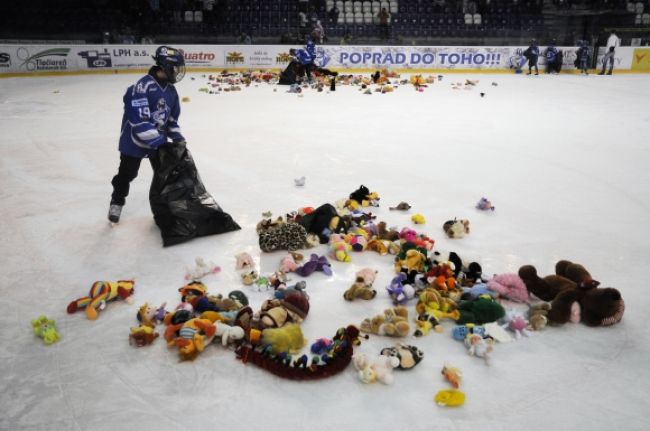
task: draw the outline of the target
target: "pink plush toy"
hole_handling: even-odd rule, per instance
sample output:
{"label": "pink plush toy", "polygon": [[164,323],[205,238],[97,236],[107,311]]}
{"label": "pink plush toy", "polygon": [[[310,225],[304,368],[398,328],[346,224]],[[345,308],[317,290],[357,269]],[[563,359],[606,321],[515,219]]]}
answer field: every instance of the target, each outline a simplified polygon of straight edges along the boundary
{"label": "pink plush toy", "polygon": [[363,268],[356,273],[356,277],[358,278],[362,278],[365,285],[368,286],[372,286],[375,280],[378,271],[370,268]]}
{"label": "pink plush toy", "polygon": [[298,267],[298,266],[292,254],[291,253],[287,253],[287,254],[281,261],[280,267],[279,270],[284,273],[287,273],[295,271]]}
{"label": "pink plush toy", "polygon": [[502,297],[515,301],[525,303],[529,303],[529,294],[523,281],[517,274],[510,273],[496,275],[486,283],[488,289],[498,293]]}
{"label": "pink plush toy", "polygon": [[236,270],[254,270],[255,266],[254,260],[249,253],[245,252],[241,252],[235,256],[236,258]]}
{"label": "pink plush toy", "polygon": [[405,227],[400,231],[399,236],[399,238],[404,240],[414,242],[417,237],[417,232],[414,230],[407,227]]}
{"label": "pink plush toy", "polygon": [[516,314],[509,314],[507,317],[507,328],[511,330],[515,335],[515,339],[519,340],[523,336],[521,335],[528,337],[530,334],[527,328],[529,323],[520,315]]}

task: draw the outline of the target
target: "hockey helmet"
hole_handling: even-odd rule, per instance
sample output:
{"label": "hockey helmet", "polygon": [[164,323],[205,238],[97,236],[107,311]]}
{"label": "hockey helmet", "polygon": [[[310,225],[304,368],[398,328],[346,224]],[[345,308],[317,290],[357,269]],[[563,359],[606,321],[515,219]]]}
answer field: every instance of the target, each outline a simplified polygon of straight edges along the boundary
{"label": "hockey helmet", "polygon": [[173,84],[181,81],[185,74],[185,63],[183,55],[180,50],[167,46],[161,46],[156,49],[155,55],[153,58],[158,66],[162,69],[167,76],[168,81]]}

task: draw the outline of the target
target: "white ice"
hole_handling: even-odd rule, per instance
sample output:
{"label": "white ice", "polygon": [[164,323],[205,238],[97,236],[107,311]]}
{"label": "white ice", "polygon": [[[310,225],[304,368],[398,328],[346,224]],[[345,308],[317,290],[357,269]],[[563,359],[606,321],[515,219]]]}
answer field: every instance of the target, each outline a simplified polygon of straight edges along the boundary
{"label": "white ice", "polygon": [[[650,251],[650,155],[648,138],[650,75],[579,76],[449,75],[420,93],[405,85],[392,94],[363,95],[357,88],[340,86],[335,93],[307,91],[302,98],[265,84],[215,96],[198,91],[208,79],[196,73],[177,85],[180,95],[191,99],[183,105],[180,123],[207,189],[244,229],[238,232],[198,239],[165,249],[147,203],[151,169],[146,162],[134,182],[118,228],[110,228],[106,219],[112,180],[118,165],[117,145],[124,89],[138,78],[136,74],[0,79],[0,183],[2,258],[0,291],[0,430],[179,430],[183,429],[340,430],[639,430],[650,430],[650,333],[644,316],[650,307],[646,273]],[[234,353],[214,343],[193,362],[184,362],[160,339],[150,347],[132,348],[127,341],[139,304],[177,304],[185,270],[198,255],[222,265],[222,272],[204,279],[213,294],[245,289],[255,309],[269,294],[242,287],[234,268],[234,254],[247,250],[259,261],[263,273],[275,272],[282,252],[261,255],[254,227],[265,210],[277,214],[344,198],[362,183],[381,195],[381,206],[373,212],[391,225],[414,227],[409,216],[421,212],[427,223],[417,228],[434,238],[438,247],[480,262],[486,274],[514,272],[523,264],[534,264],[542,275],[551,273],[557,260],[565,258],[584,264],[600,282],[620,289],[628,307],[622,322],[610,328],[589,328],[579,323],[550,328],[516,342],[496,346],[490,366],[468,355],[464,346],[450,337],[452,322],[444,322],[445,333],[403,340],[425,351],[424,361],[413,370],[396,372],[393,386],[361,384],[352,366],[333,378],[312,382],[290,382],[236,360]],[[374,315],[391,305],[384,288],[392,276],[391,257],[369,252],[354,255],[352,264],[333,263],[333,277],[317,273],[307,279],[312,308],[302,328],[309,341],[334,335],[336,329]],[[86,294],[94,280],[136,279],[135,303],[111,302],[95,322],[87,320],[84,313],[66,314],[67,303]],[[439,373],[445,362],[463,369],[466,404],[453,410],[435,405],[433,395],[449,386]],[[341,298],[357,270],[366,265],[379,270],[377,299],[348,303]],[[30,321],[42,313],[56,320],[63,339],[48,347],[32,334]],[[471,235],[459,240],[446,240],[441,225],[454,216],[471,220]],[[372,355],[399,340],[372,336],[357,349]],[[493,213],[478,212],[473,206],[484,195],[497,206]],[[472,90],[453,90],[450,83],[479,79]],[[414,206],[408,214],[387,210],[402,200]],[[307,185],[297,189],[293,180],[305,175]]]}

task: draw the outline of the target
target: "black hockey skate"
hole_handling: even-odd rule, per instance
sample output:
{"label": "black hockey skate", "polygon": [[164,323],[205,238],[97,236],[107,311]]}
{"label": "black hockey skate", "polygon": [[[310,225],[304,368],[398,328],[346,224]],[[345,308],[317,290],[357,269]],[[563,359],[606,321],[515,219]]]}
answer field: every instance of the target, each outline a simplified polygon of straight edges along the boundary
{"label": "black hockey skate", "polygon": [[119,205],[111,203],[109,209],[108,215],[108,219],[112,224],[116,224],[119,223],[120,218],[122,209],[122,205]]}

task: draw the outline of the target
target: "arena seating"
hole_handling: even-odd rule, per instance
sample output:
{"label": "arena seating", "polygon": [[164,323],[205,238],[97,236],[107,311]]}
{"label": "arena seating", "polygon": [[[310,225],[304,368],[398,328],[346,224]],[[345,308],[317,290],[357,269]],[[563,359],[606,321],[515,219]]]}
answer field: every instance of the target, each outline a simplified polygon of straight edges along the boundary
{"label": "arena seating", "polygon": [[[579,10],[614,11],[612,26],[650,27],[650,1],[604,0],[581,1],[577,0],[472,0],[465,2],[457,0],[312,0],[307,3],[296,0],[187,0],[180,2],[173,0],[77,0],[32,0],[28,2],[0,1],[0,15],[5,23],[0,29],[3,38],[62,39],[81,39],[98,38],[102,32],[108,31],[117,36],[113,42],[124,42],[123,36],[139,41],[138,37],[156,35],[196,36],[196,40],[237,36],[245,32],[256,37],[272,38],[290,34],[296,36],[309,32],[312,22],[320,20],[325,30],[325,36],[334,40],[349,34],[355,38],[380,39],[378,12],[383,8],[390,12],[390,41],[398,41],[403,38],[422,39],[424,43],[431,38],[474,38],[541,34],[545,27],[544,13],[574,11]],[[304,30],[300,29],[299,12],[306,4],[308,24]],[[329,12],[335,6],[339,9],[338,17],[333,17]]]}

